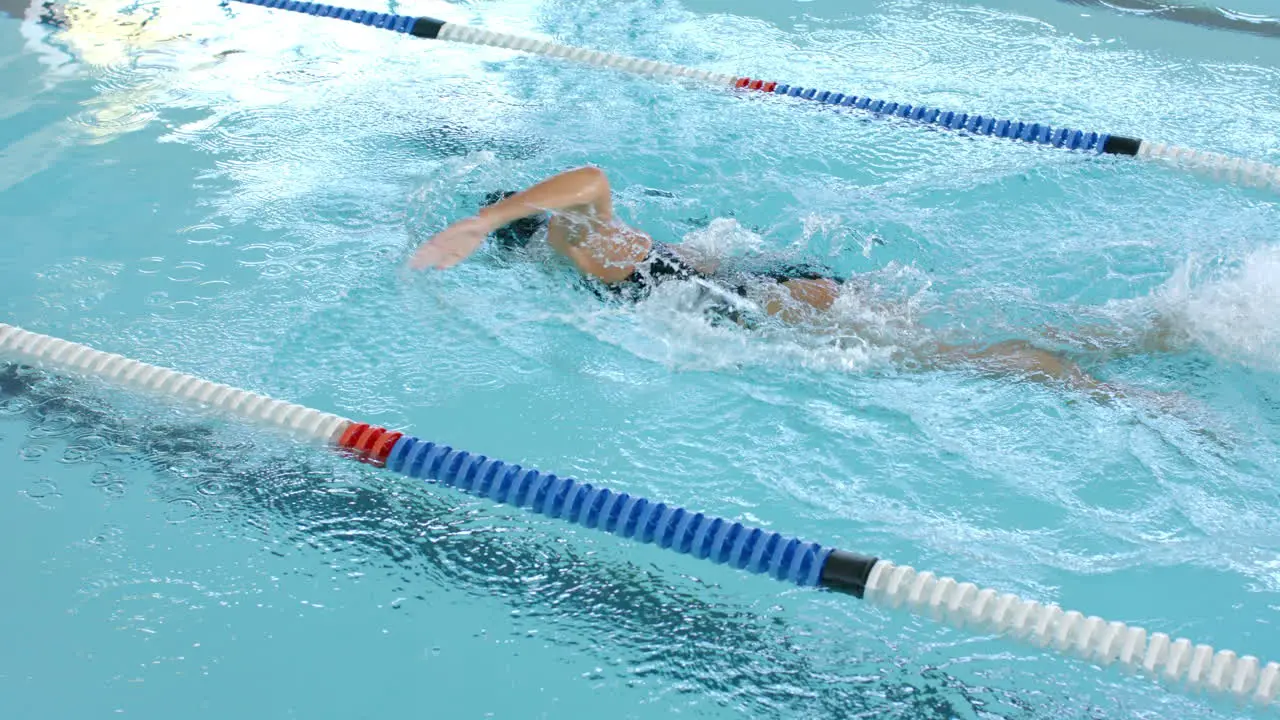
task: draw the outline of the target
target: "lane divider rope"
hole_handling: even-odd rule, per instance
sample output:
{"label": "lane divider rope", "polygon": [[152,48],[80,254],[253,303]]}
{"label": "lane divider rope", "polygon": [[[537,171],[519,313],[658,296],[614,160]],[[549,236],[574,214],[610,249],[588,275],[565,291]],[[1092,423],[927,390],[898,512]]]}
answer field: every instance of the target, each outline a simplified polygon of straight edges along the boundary
{"label": "lane divider rope", "polygon": [[308,440],[323,443],[355,460],[579,525],[798,585],[842,592],[888,608],[899,608],[981,633],[992,633],[1103,665],[1117,663],[1165,681],[1230,695],[1266,707],[1275,702],[1280,691],[1280,664],[1224,650],[1092,616],[943,577],[878,558],[833,548],[567,478],[412,437],[396,431],[322,412],[0,323],[0,357],[51,370],[86,376],[192,403]]}
{"label": "lane divider rope", "polygon": [[1165,145],[1141,139],[1005,119],[811,88],[743,76],[715,73],[689,67],[575,47],[533,38],[441,21],[436,19],[357,10],[325,4],[287,0],[235,0],[242,3],[347,21],[423,38],[503,48],[609,68],[635,74],[688,80],[746,91],[754,91],[811,101],[834,107],[852,109],[974,135],[997,137],[1087,153],[1133,157],[1211,176],[1217,180],[1280,191],[1280,165]]}

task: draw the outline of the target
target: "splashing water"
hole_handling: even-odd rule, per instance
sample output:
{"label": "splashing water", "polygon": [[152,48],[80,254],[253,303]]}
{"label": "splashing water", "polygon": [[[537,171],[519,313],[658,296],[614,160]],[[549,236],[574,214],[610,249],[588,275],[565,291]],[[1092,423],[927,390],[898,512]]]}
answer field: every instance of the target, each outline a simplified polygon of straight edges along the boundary
{"label": "splashing water", "polygon": [[[856,373],[887,369],[911,350],[918,350],[934,336],[921,320],[932,309],[929,278],[918,269],[892,263],[879,271],[862,274],[846,282],[831,311],[794,326],[756,315],[750,329],[719,321],[706,312],[707,294],[694,283],[675,281],[660,284],[641,303],[567,312],[565,321],[605,342],[616,345],[641,358],[682,370],[731,370],[749,367],[798,368]],[[734,220],[719,223],[724,237],[750,241]],[[718,245],[727,253],[746,246]]]}
{"label": "splashing water", "polygon": [[727,257],[762,252],[767,246],[765,239],[759,234],[741,225],[736,219],[719,217],[712,220],[706,227],[693,230],[685,235],[681,247],[708,257]]}
{"label": "splashing water", "polygon": [[1261,369],[1275,370],[1280,367],[1280,286],[1280,247],[1262,247],[1235,259],[1223,258],[1205,262],[1194,256],[1188,257],[1153,295],[1154,304],[1168,327],[1216,356]]}

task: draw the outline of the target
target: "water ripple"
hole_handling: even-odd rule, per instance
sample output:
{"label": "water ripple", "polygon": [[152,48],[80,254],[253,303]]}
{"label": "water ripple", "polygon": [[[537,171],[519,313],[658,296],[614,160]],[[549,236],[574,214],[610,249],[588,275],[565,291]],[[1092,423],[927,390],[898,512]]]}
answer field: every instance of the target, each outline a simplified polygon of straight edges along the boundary
{"label": "water ripple", "polygon": [[[289,456],[265,455],[205,425],[185,421],[152,425],[106,419],[120,416],[98,402],[78,405],[77,430],[125,439],[149,450],[146,459],[159,478],[152,489],[164,502],[167,522],[214,528],[227,535],[252,537],[297,563],[312,552],[353,584],[372,572],[387,578],[390,608],[412,608],[426,590],[446,586],[479,599],[501,597],[511,608],[510,633],[522,642],[539,641],[600,658],[584,680],[648,690],[655,702],[670,692],[741,707],[769,717],[814,713],[853,718],[862,713],[948,718],[978,707],[1004,707],[995,717],[1030,717],[1029,707],[1015,694],[960,679],[948,669],[883,660],[874,649],[833,653],[837,639],[791,616],[773,600],[754,608],[726,600],[717,588],[652,572],[601,549],[590,550],[591,558],[543,531],[539,522],[528,524],[414,490],[369,487],[370,473]],[[118,626],[145,634],[162,631],[167,607],[193,608],[262,594],[267,579],[233,572],[221,578],[169,577],[119,563],[121,530],[108,528],[87,542],[113,557],[97,578],[82,585],[83,595],[108,603]],[[45,390],[7,366],[0,374],[4,395],[34,397],[31,407],[56,405],[79,397],[69,384]],[[216,475],[220,496],[236,495],[238,502],[214,508],[203,493],[191,495],[193,484]],[[1008,662],[997,662],[990,671],[971,658],[961,675],[1008,674]],[[48,501],[59,493],[50,483],[38,481],[27,492],[34,499]],[[171,475],[171,468],[193,462],[202,469],[197,476]],[[1064,701],[1044,696],[1035,713],[1055,711]],[[899,654],[915,643],[904,637],[894,643]],[[100,488],[111,485],[106,473],[93,479]],[[934,643],[924,653],[943,651],[950,643]],[[872,615],[864,620],[882,628],[885,620]],[[307,599],[305,605],[322,609],[325,604]],[[821,659],[843,656],[838,664]]]}

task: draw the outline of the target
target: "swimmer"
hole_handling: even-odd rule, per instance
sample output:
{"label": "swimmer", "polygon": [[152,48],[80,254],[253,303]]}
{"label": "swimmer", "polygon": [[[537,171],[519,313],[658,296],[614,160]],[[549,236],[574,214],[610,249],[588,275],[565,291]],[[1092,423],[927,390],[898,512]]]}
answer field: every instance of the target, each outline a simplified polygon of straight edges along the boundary
{"label": "swimmer", "polygon": [[[673,280],[694,283],[717,315],[747,326],[754,316],[773,317],[792,325],[818,319],[832,308],[846,284],[838,275],[821,266],[788,264],[758,272],[722,271],[720,260],[679,245],[659,242],[645,232],[622,223],[614,216],[611,187],[605,173],[597,167],[581,167],[546,179],[521,192],[492,194],[476,215],[456,222],[423,243],[409,261],[414,270],[451,268],[471,255],[492,235],[505,246],[525,245],[545,227],[547,244],[569,260],[577,270],[614,294],[641,298],[659,284]],[[965,346],[936,342],[912,354],[915,366],[932,369],[962,365],[993,371],[1018,374],[1040,382],[1061,383],[1107,401],[1120,392],[1089,375],[1074,362],[1025,341],[1008,341],[984,346]]]}
{"label": "swimmer", "polygon": [[[679,246],[658,242],[646,233],[621,223],[614,215],[610,184],[604,172],[594,167],[583,167],[553,176],[521,192],[494,194],[477,215],[455,223],[420,246],[410,265],[417,269],[452,267],[476,251],[491,233],[505,246],[524,245],[545,226],[548,244],[571,261],[578,271],[620,295],[640,296],[662,282],[675,279],[694,282],[737,309],[753,307],[752,303],[735,301],[732,296],[745,299],[748,294],[747,278],[734,279],[718,274],[719,261]],[[755,277],[773,282],[779,290],[763,301],[761,311],[791,323],[802,322],[810,311],[828,311],[838,297],[842,281],[829,271],[815,266],[787,265]]]}

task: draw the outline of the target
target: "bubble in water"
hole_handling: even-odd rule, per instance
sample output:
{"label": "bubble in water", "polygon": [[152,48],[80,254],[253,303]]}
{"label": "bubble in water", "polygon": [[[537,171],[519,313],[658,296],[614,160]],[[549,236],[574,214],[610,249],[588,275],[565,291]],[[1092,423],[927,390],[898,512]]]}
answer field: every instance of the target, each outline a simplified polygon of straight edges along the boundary
{"label": "bubble in water", "polygon": [[165,513],[165,518],[167,522],[177,524],[186,522],[198,516],[201,511],[201,506],[196,500],[189,498],[176,498],[169,501]]}
{"label": "bubble in water", "polygon": [[27,496],[34,499],[41,499],[53,496],[59,496],[60,493],[55,482],[45,476],[33,481],[28,489],[24,491]]}

